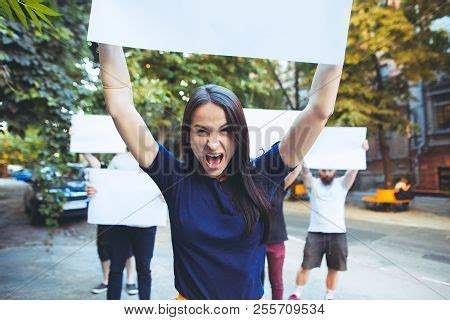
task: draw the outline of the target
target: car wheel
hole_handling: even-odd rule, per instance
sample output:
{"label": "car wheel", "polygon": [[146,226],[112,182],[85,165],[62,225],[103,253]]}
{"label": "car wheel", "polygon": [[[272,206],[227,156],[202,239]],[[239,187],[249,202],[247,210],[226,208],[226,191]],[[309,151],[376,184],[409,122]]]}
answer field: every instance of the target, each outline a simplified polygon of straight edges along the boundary
{"label": "car wheel", "polygon": [[41,225],[45,223],[45,219],[39,212],[39,202],[33,189],[32,186],[28,186],[26,190],[24,195],[24,199],[25,213],[29,216],[31,224],[34,225]]}

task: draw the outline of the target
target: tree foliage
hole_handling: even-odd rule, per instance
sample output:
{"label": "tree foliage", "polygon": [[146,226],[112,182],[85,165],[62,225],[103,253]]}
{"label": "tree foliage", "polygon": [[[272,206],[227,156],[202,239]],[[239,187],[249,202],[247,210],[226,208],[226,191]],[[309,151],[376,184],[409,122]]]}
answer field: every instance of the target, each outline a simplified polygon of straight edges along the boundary
{"label": "tree foliage", "polygon": [[[344,72],[334,119],[337,124],[354,126],[361,125],[375,129],[380,126],[384,129],[400,130],[405,129],[406,115],[398,111],[398,105],[407,105],[409,98],[409,84],[421,80],[426,81],[432,79],[438,70],[443,70],[444,66],[443,62],[446,55],[446,49],[447,35],[443,32],[430,32],[429,27],[430,22],[442,13],[438,9],[442,1],[426,1],[435,3],[434,10],[416,9],[412,10],[424,10],[422,14],[410,18],[407,14],[412,8],[422,8],[416,0],[413,5],[410,1],[405,1],[400,9],[390,6],[377,6],[378,1],[355,1],[349,33]],[[428,34],[424,35],[417,25],[425,23],[429,24],[426,28]]]}
{"label": "tree foliage", "polygon": [[41,149],[45,148],[45,142],[37,129],[30,128],[25,131],[25,135],[23,137],[9,133],[0,134],[0,163],[9,164],[22,165],[26,167],[30,167],[39,162],[39,155]]}
{"label": "tree foliage", "polygon": [[[431,81],[438,73],[449,71],[448,34],[444,31],[432,31],[429,26],[435,19],[448,14],[448,6],[445,6],[445,0],[417,1],[403,1],[400,7],[382,5],[376,0],[365,1],[354,1],[349,30],[345,64],[334,115],[330,120],[331,124],[342,126],[365,126],[369,128],[369,133],[379,141],[383,162],[385,181],[388,186],[392,179],[392,164],[389,155],[389,146],[386,139],[388,132],[395,131],[406,134],[408,124],[407,112],[402,111],[401,107],[407,107],[410,98],[409,85],[418,81]],[[309,83],[311,77],[311,69],[305,78]]]}
{"label": "tree foliage", "polygon": [[[54,17],[56,16],[60,16],[61,14],[55,11],[44,4],[45,0],[0,0],[0,14],[5,18],[7,17],[10,21],[14,21],[16,17],[22,24],[28,30],[29,22],[27,21],[31,20],[35,26],[41,31],[43,27],[43,23],[55,29],[53,23],[49,20],[48,16]],[[0,27],[3,29],[7,29],[7,26],[0,21]]]}
{"label": "tree foliage", "polygon": [[[52,6],[64,15],[53,22],[53,27],[44,26],[38,27],[33,20],[28,26],[14,21],[7,22],[3,21],[5,28],[0,29],[0,40],[2,44],[0,51],[0,121],[6,121],[11,133],[25,136],[26,128],[35,128],[45,142],[45,147],[39,149],[37,156],[38,161],[34,162],[34,170],[39,181],[40,168],[50,166],[62,173],[67,162],[74,160],[74,156],[68,152],[69,141],[68,136],[71,115],[78,110],[78,101],[82,98],[83,92],[76,87],[85,76],[76,63],[83,63],[83,58],[91,56],[91,51],[84,37],[87,28],[88,6],[85,2],[81,1],[55,1]],[[43,213],[49,212],[48,208],[58,207],[60,209],[53,213],[48,221],[50,225],[55,225],[55,218],[61,211],[61,201],[56,195],[46,194],[51,184],[57,184],[62,181],[47,182],[40,183],[44,198],[54,199],[42,207]]]}

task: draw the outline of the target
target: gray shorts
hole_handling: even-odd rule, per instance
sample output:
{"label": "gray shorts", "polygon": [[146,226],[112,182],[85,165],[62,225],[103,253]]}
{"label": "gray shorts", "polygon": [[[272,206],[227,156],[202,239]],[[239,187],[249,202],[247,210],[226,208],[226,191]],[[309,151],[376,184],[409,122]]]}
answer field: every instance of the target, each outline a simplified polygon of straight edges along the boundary
{"label": "gray shorts", "polygon": [[308,232],[304,249],[303,256],[302,268],[308,270],[319,267],[325,254],[328,268],[340,271],[347,271],[347,265],[348,247],[346,233],[330,233]]}

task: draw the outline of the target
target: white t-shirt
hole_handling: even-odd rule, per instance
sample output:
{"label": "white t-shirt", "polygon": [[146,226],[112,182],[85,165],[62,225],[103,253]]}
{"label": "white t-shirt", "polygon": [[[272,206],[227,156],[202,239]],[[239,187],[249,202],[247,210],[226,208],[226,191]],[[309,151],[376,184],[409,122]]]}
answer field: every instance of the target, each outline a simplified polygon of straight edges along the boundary
{"label": "white t-shirt", "polygon": [[108,165],[108,169],[117,170],[122,170],[139,171],[137,172],[142,171],[140,168],[138,163],[134,157],[130,152],[126,152],[124,153],[116,154],[112,159]]}
{"label": "white t-shirt", "polygon": [[324,185],[320,179],[321,178],[311,178],[311,184],[308,189],[309,189],[310,201],[311,207],[310,224],[308,230],[310,232],[335,233],[346,233],[345,214],[345,201],[349,189],[344,186],[344,176],[338,178],[334,178],[333,182],[329,185]]}

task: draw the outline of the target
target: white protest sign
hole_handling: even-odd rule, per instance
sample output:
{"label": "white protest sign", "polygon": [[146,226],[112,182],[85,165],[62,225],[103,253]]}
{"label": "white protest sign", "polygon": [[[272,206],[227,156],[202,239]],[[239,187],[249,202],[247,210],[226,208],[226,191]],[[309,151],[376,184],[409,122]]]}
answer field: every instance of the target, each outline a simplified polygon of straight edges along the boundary
{"label": "white protest sign", "polygon": [[142,227],[157,226],[165,226],[167,222],[167,215],[168,209],[159,189],[151,178],[146,173],[126,170],[89,169],[89,176],[90,184],[98,191],[90,200],[88,211],[88,223],[94,224],[111,225],[122,225]]}
{"label": "white protest sign", "polygon": [[362,146],[367,134],[367,128],[363,127],[325,127],[312,147],[305,157],[304,162],[307,167],[313,169],[357,170],[366,170],[366,152]]}
{"label": "white protest sign", "polygon": [[[347,170],[349,169],[362,170],[366,169],[366,152],[362,147],[367,134],[367,129],[360,127],[326,127],[322,131],[318,138],[304,159],[305,165],[312,169],[326,169]],[[250,157],[254,158],[262,154],[263,150],[266,151],[275,143],[281,140],[295,120],[302,111],[286,110],[244,109],[244,112],[249,130],[250,148]]]}
{"label": "white protest sign", "polygon": [[126,146],[119,134],[110,116],[100,115],[74,115],[72,118],[71,137],[70,146],[70,152],[77,153],[122,153],[126,151]]}
{"label": "white protest sign", "polygon": [[138,48],[180,52],[233,56],[343,65],[352,4],[352,0],[280,0],[276,1],[264,0],[233,0],[221,1],[199,0],[127,0],[93,0],[88,33],[88,41]]}
{"label": "white protest sign", "polygon": [[300,112],[301,111],[284,110],[254,109],[244,108],[244,113],[249,131],[250,147],[250,158],[254,158],[262,154],[263,150],[266,151],[275,143],[281,140]]}

